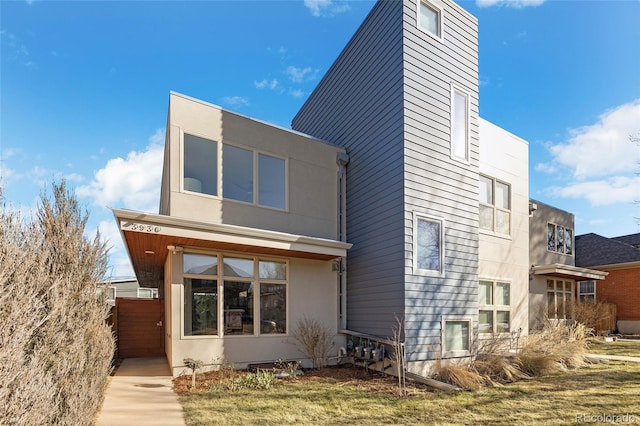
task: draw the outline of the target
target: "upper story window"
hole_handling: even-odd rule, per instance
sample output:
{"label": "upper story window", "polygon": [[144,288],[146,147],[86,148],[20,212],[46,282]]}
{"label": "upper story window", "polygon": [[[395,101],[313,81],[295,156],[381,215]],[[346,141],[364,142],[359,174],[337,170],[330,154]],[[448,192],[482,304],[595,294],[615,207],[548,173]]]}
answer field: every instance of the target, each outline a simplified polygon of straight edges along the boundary
{"label": "upper story window", "polygon": [[414,222],[414,270],[419,273],[424,273],[432,275],[441,275],[444,271],[444,261],[443,232],[444,224],[442,219],[431,218],[425,216],[415,215]]}
{"label": "upper story window", "polygon": [[573,255],[573,229],[550,223],[548,223],[547,234],[547,239],[548,243],[547,245],[548,251],[556,252],[562,254]]}
{"label": "upper story window", "polygon": [[452,85],[451,88],[451,127],[450,131],[451,143],[451,157],[460,161],[469,162],[469,97],[467,93]]}
{"label": "upper story window", "polygon": [[185,133],[184,136],[184,142],[183,155],[184,161],[183,165],[184,189],[190,191],[216,196],[218,191],[217,190],[218,175],[217,170],[218,147],[217,142]]}
{"label": "upper story window", "polygon": [[511,216],[510,205],[511,197],[509,185],[492,178],[480,175],[479,195],[480,207],[480,228],[502,234],[510,235],[510,214]]}
{"label": "upper story window", "polygon": [[418,27],[429,34],[440,39],[442,36],[442,13],[441,9],[427,1],[423,0],[419,2],[418,21]]}
{"label": "upper story window", "polygon": [[[286,160],[281,158],[228,144],[221,144],[222,158],[222,169],[218,171],[218,151],[219,147],[217,142],[185,133],[183,148],[183,190],[215,196],[221,195],[226,199],[234,200],[279,209],[286,210]],[[219,194],[218,182],[222,182],[222,193]]]}

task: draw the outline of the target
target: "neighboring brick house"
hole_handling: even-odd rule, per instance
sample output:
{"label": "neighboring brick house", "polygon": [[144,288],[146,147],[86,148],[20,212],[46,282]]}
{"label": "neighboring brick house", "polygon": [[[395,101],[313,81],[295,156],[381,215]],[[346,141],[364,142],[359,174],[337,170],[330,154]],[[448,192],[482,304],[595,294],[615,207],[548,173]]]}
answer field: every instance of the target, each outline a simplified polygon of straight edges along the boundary
{"label": "neighboring brick house", "polygon": [[583,281],[578,289],[578,298],[582,300],[590,300],[601,301],[615,304],[617,308],[617,323],[618,331],[624,334],[632,333],[636,334],[640,333],[640,233],[613,238],[608,238],[592,233],[576,236],[575,247],[577,266],[605,271],[609,273],[605,279],[599,282],[591,281]]}

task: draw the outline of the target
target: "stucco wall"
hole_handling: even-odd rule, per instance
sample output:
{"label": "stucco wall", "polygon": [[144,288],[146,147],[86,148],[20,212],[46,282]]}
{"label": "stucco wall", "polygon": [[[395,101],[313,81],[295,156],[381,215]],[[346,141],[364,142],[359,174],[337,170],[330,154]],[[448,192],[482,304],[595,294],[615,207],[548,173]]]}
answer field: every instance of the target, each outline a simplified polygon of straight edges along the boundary
{"label": "stucco wall", "polygon": [[[336,334],[331,355],[336,355],[339,347],[344,346],[346,342],[344,335],[338,335],[338,274],[332,270],[331,262],[318,261],[302,259],[289,259],[289,278],[287,298],[287,335],[235,336],[220,337],[216,336],[183,336],[183,309],[184,293],[181,274],[177,272],[182,270],[182,256],[178,254],[172,256],[174,272],[171,281],[171,315],[173,319],[169,336],[171,343],[171,354],[169,360],[175,376],[184,372],[183,359],[190,358],[202,360],[207,364],[226,362],[232,362],[236,368],[246,368],[248,363],[271,362],[280,359],[292,360],[305,358],[290,335],[295,328],[297,321],[306,316],[320,321]],[[311,367],[309,361],[304,361],[304,366]]]}
{"label": "stucco wall", "polygon": [[528,143],[514,135],[485,120],[480,119],[480,173],[486,176],[511,185],[511,235],[504,235],[481,229],[479,233],[479,279],[507,282],[511,283],[511,332],[521,329],[524,334],[528,332],[529,302],[529,226]]}

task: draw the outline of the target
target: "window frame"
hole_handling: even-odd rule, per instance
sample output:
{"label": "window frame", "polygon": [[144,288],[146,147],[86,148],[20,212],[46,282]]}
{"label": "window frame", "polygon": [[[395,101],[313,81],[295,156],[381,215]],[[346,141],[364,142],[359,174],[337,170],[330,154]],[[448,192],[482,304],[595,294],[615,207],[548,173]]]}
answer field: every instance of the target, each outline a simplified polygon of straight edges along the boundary
{"label": "window frame", "polygon": [[[550,278],[546,280],[546,288],[545,295],[547,303],[547,315],[550,320],[559,321],[564,321],[573,319],[574,314],[572,305],[575,300],[574,287],[575,281],[563,279],[554,279]],[[558,318],[558,294],[563,294],[564,312],[563,318]],[[553,292],[554,298],[554,313],[553,318],[549,313],[549,294]],[[554,288],[550,290],[549,285],[550,281],[554,283]],[[562,283],[563,287],[562,290],[558,289],[558,283]],[[569,291],[565,288],[567,283],[569,283]],[[567,295],[569,296],[568,299],[569,304],[567,304]]]}
{"label": "window frame", "polygon": [[[186,340],[197,339],[246,338],[267,337],[275,337],[280,338],[288,336],[290,332],[289,314],[290,310],[290,259],[271,256],[252,255],[244,253],[228,252],[210,252],[199,250],[185,250],[180,259],[184,259],[184,254],[192,254],[203,255],[216,258],[217,266],[217,274],[193,274],[182,272],[180,324],[181,338]],[[205,334],[193,335],[185,334],[187,297],[184,278],[216,280],[217,307],[217,334]],[[252,284],[254,293],[252,302],[253,320],[253,332],[249,334],[230,334],[226,332],[225,327],[225,282],[242,282]],[[262,321],[261,314],[261,283],[268,284],[277,284],[285,286],[284,314],[285,318],[285,333],[262,333],[261,326]],[[224,258],[244,259],[253,261],[251,277],[239,277],[224,274]],[[285,267],[285,279],[261,279],[259,273],[259,265],[261,261],[284,263]]]}
{"label": "window frame", "polygon": [[[443,316],[441,324],[441,348],[442,358],[463,357],[471,356],[471,350],[473,346],[473,331],[472,327],[473,323],[471,318],[467,316]],[[446,327],[448,322],[467,322],[467,337],[468,349],[458,350],[448,350],[446,343]]]}
{"label": "window frame", "polygon": [[[211,138],[198,133],[181,130],[180,135],[180,192],[216,199],[221,199],[221,173],[222,153],[221,148],[222,143]],[[216,160],[215,169],[216,184],[215,182],[216,194],[211,194],[206,192],[190,190],[185,187],[185,171],[186,152],[185,145],[185,135],[188,135],[209,141],[215,144]]]}
{"label": "window frame", "polygon": [[[470,93],[452,81],[450,84],[450,129],[449,127],[450,157],[452,160],[466,164],[470,164],[470,126],[471,122],[470,117]],[[457,156],[454,149],[455,139],[456,134],[454,134],[455,125],[454,124],[456,115],[455,100],[456,92],[464,96],[465,100],[464,112],[465,116],[464,130],[465,156],[461,157]]]}
{"label": "window frame", "polygon": [[[564,226],[553,222],[547,222],[546,233],[547,247],[547,251],[550,252],[572,257],[575,256],[575,236],[574,229],[569,227]],[[550,249],[549,242],[549,230],[552,225],[554,229],[553,233],[554,241],[554,250]],[[558,244],[559,230],[562,229],[563,238],[562,245],[562,251],[557,250],[559,246]],[[567,253],[567,235],[570,234],[570,253]]]}
{"label": "window frame", "polygon": [[[588,304],[593,304],[597,303],[597,280],[585,280],[576,282],[577,290],[577,301],[580,303]],[[593,292],[582,292],[582,285],[587,283],[593,283]],[[593,299],[591,301],[587,301],[583,300],[583,296],[593,296]]]}
{"label": "window frame", "polygon": [[[136,289],[136,297],[138,298],[151,299],[158,298],[158,289],[156,288],[140,287]],[[147,297],[148,296],[141,296],[140,293],[141,290],[148,290],[151,292],[151,296]]]}
{"label": "window frame", "polygon": [[[413,271],[414,275],[441,277],[445,277],[445,236],[445,227],[446,223],[444,218],[429,215],[417,212],[414,212],[413,217]],[[438,270],[424,269],[418,267],[418,250],[419,246],[418,241],[418,222],[421,220],[438,223],[440,227],[439,237],[439,263],[440,267]]]}
{"label": "window frame", "polygon": [[[479,190],[479,202],[480,208],[487,207],[492,209],[493,213],[492,229],[488,229],[481,226],[479,220],[478,224],[480,231],[492,234],[498,236],[505,236],[510,237],[512,232],[513,213],[512,208],[512,186],[507,182],[484,174],[480,174],[480,177],[487,179],[491,182],[491,193],[492,203],[490,204],[480,201],[480,187]],[[504,185],[508,188],[509,208],[507,209],[497,206],[496,197],[496,187],[498,183]],[[507,213],[509,216],[509,233],[504,233],[497,231],[497,220],[498,212]]]}
{"label": "window frame", "polygon": [[[478,333],[482,335],[494,335],[507,334],[511,332],[512,324],[512,314],[511,301],[512,282],[509,280],[485,278],[478,279],[478,286],[482,283],[491,283],[491,304],[484,304],[478,303],[478,311],[490,311],[492,314],[492,330],[488,332],[480,331],[480,322],[479,320]],[[496,304],[496,290],[499,285],[504,285],[505,283],[509,289],[509,305]],[[497,326],[498,312],[509,312],[509,329],[506,331],[497,331]]]}
{"label": "window frame", "polygon": [[[431,1],[427,0],[418,0],[416,10],[416,25],[419,30],[431,37],[441,42],[444,40],[443,22],[444,14],[443,8]],[[437,34],[435,34],[422,25],[421,10],[422,5],[432,10],[436,14],[438,19],[437,26]]]}

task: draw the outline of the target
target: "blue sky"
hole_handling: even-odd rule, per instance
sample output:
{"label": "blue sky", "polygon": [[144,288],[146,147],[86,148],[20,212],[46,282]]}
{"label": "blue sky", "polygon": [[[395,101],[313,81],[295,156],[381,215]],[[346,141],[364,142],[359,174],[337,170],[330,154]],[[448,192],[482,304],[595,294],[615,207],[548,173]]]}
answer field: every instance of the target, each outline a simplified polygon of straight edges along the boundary
{"label": "blue sky", "polygon": [[[288,128],[292,118],[372,7],[373,1],[308,0],[304,1],[138,1],[0,1],[0,181],[6,201],[26,212],[33,211],[40,194],[54,179],[65,178],[91,213],[90,230],[99,229],[110,240],[112,275],[125,275],[131,272],[110,207],[157,212],[162,153],[169,90],[180,92]],[[593,232],[609,237],[639,232],[640,196],[640,146],[629,141],[629,134],[640,134],[640,1],[477,0],[458,3],[479,19],[480,91],[480,115],[530,142],[530,197],[575,213],[577,234]]]}

